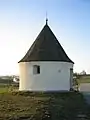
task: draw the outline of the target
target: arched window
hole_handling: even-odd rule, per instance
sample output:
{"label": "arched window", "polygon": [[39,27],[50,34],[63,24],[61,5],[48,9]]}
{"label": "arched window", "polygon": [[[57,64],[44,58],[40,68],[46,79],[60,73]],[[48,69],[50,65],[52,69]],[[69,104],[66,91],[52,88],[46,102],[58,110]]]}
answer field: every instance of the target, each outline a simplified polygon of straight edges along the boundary
{"label": "arched window", "polygon": [[40,66],[38,65],[34,65],[33,68],[33,74],[40,74]]}

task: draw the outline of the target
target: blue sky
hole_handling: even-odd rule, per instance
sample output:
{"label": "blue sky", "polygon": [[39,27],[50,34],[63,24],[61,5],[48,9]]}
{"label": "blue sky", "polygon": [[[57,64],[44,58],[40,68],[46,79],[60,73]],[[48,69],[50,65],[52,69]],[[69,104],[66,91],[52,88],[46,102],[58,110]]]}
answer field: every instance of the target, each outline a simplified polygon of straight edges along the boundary
{"label": "blue sky", "polygon": [[1,56],[0,63],[0,75],[11,74],[18,74],[19,71],[17,62],[23,57],[37,36],[45,24],[46,14],[46,10],[48,14],[48,23],[50,27],[63,47],[70,58],[75,62],[74,69],[75,72],[80,72],[85,69],[87,73],[90,73],[90,44],[90,1],[88,0],[0,0],[0,58]]}

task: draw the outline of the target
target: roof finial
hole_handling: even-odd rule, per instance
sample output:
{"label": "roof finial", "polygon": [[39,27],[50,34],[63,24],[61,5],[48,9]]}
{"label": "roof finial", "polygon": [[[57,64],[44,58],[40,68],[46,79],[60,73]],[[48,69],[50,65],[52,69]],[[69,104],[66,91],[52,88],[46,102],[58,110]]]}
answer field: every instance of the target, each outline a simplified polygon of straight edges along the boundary
{"label": "roof finial", "polygon": [[47,12],[46,13],[46,26],[48,23]]}

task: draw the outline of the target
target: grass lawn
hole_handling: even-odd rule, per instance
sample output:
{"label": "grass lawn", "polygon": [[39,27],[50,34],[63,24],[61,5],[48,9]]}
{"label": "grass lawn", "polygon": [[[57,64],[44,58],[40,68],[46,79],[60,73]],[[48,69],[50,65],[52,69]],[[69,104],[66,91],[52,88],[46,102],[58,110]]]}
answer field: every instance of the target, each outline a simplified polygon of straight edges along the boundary
{"label": "grass lawn", "polygon": [[6,84],[1,84],[0,82],[0,93],[7,93],[13,91],[18,90],[18,89],[17,85],[13,84],[12,85]]}
{"label": "grass lawn", "polygon": [[90,78],[82,78],[78,80],[80,84],[81,83],[90,83]]}
{"label": "grass lawn", "polygon": [[77,116],[82,114],[87,116],[87,119],[89,120],[90,116],[89,115],[90,113],[89,108],[85,102],[85,101],[83,98],[82,94],[75,92],[60,93],[60,92],[52,92],[47,93],[41,92],[7,92],[3,92],[1,93],[0,94],[0,120],[81,120],[83,120],[79,118],[77,119]]}
{"label": "grass lawn", "polygon": [[[77,92],[68,92],[64,93],[58,92],[22,92],[16,92],[14,91],[19,89],[18,88],[17,86],[12,84],[12,85],[4,83],[5,84],[1,83],[0,86],[0,120],[81,120],[83,119],[76,117],[79,115],[85,115],[87,116],[87,120],[90,120],[90,108],[86,103],[83,97],[83,95]],[[85,118],[84,120],[86,120]]]}
{"label": "grass lawn", "polygon": [[90,74],[89,76],[85,75],[81,76],[78,80],[79,85],[81,83],[90,83]]}

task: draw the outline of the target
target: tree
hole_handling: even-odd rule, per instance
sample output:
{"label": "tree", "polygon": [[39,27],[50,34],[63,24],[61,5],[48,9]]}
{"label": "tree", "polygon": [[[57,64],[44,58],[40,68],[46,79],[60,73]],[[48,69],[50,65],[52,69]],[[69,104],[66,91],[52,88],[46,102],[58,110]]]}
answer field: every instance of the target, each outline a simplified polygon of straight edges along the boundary
{"label": "tree", "polygon": [[82,75],[86,75],[86,71],[84,70],[80,73]]}

